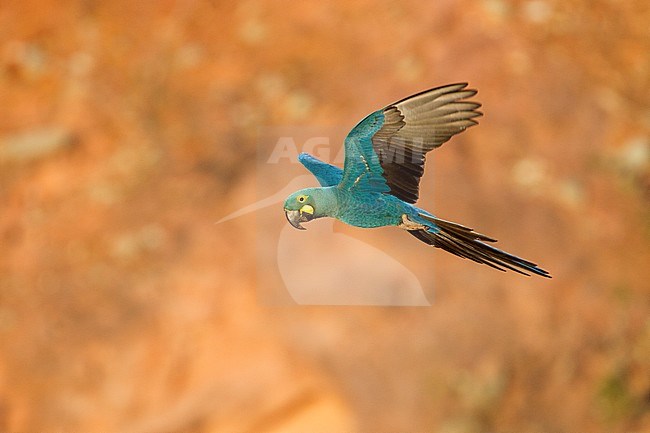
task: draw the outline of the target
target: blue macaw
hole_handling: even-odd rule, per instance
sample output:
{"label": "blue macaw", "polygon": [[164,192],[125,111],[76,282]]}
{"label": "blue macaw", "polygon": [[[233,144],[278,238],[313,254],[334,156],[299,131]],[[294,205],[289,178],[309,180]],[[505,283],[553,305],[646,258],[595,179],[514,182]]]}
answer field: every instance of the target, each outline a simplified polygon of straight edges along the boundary
{"label": "blue macaw", "polygon": [[440,248],[458,256],[504,271],[509,269],[525,275],[529,272],[545,277],[550,277],[549,273],[533,263],[486,244],[496,240],[459,224],[441,219],[414,205],[418,198],[420,177],[424,174],[425,154],[440,146],[453,136],[478,123],[475,119],[483,114],[477,110],[482,104],[468,100],[478,92],[467,88],[467,82],[437,87],[408,97],[370,114],[352,129],[345,140],[344,170],[321,161],[305,152],[297,158],[317,179],[321,186],[299,190],[285,199],[284,208],[287,219],[293,227],[304,230],[301,224],[322,217],[332,217],[350,225],[364,228],[397,226],[429,245]]}

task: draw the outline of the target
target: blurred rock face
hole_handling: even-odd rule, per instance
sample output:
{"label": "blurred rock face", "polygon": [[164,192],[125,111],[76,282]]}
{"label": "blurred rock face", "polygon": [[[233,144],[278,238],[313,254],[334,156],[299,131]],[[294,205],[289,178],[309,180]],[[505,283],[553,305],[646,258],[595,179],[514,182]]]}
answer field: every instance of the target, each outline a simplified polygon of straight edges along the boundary
{"label": "blurred rock face", "polygon": [[[245,432],[358,431],[594,431],[644,431],[650,429],[650,305],[647,265],[650,254],[650,33],[647,1],[441,1],[426,5],[421,2],[102,2],[8,1],[0,11],[0,431]],[[270,306],[258,302],[257,256],[261,252],[252,216],[214,226],[217,219],[255,200],[259,128],[278,125],[351,127],[370,111],[428,87],[467,79],[478,90],[485,114],[479,125],[432,154],[422,185],[422,204],[443,218],[455,220],[497,237],[505,249],[537,261],[555,275],[551,282],[502,274],[424,247],[408,237],[380,230],[354,234],[368,244],[390,252],[416,275],[432,307],[416,308]],[[335,274],[344,264],[329,258],[324,272]]]}

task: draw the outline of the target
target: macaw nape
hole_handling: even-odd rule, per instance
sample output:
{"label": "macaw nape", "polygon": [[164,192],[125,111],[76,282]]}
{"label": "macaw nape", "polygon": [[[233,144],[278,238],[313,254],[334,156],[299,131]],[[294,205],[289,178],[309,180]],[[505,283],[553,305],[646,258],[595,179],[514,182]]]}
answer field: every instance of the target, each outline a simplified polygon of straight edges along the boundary
{"label": "macaw nape", "polygon": [[483,114],[478,109],[482,104],[470,100],[478,91],[467,88],[467,83],[457,83],[434,88],[408,97],[370,114],[351,130],[344,142],[345,157],[343,169],[321,161],[305,152],[297,158],[317,179],[321,186],[299,190],[288,197],[283,205],[287,219],[293,227],[304,230],[302,224],[321,217],[332,217],[350,225],[365,228],[397,226],[426,244],[442,249],[460,257],[504,271],[508,269],[526,275],[531,273],[550,278],[550,274],[533,263],[489,245],[497,240],[459,224],[441,219],[414,205],[418,198],[420,177],[424,174],[425,154],[446,142],[453,136],[478,123],[475,119]]}

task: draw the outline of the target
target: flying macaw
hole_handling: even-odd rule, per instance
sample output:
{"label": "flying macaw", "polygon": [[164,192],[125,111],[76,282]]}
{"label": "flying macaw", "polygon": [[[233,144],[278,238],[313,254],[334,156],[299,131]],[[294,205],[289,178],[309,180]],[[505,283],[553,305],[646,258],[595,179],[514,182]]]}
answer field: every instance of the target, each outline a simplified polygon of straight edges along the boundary
{"label": "flying macaw", "polygon": [[459,224],[441,219],[414,205],[418,198],[420,177],[424,174],[425,154],[449,140],[453,136],[478,123],[475,118],[481,116],[480,103],[468,100],[478,92],[467,88],[467,83],[457,83],[434,88],[408,97],[370,114],[352,129],[345,139],[345,156],[343,169],[321,161],[306,153],[301,153],[297,159],[317,178],[321,186],[299,190],[285,199],[284,208],[287,219],[293,227],[304,230],[301,224],[322,217],[332,217],[350,225],[365,228],[395,226],[405,230],[424,243],[502,271],[509,269],[524,275],[528,272],[550,278],[550,274],[533,263],[489,245],[496,240]]}

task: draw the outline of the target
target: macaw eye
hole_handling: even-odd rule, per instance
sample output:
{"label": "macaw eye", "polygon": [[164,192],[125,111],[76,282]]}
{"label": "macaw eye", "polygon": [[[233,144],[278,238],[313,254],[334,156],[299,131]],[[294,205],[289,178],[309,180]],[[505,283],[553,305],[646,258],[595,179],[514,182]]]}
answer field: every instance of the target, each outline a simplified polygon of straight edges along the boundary
{"label": "macaw eye", "polygon": [[302,195],[297,197],[297,201],[301,203],[305,202],[306,198],[306,196]]}

